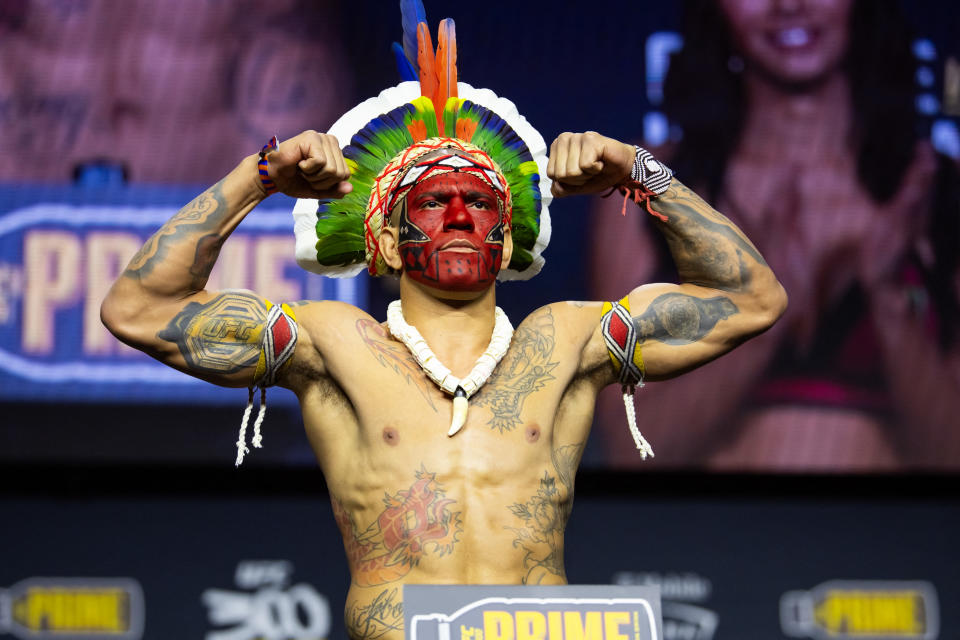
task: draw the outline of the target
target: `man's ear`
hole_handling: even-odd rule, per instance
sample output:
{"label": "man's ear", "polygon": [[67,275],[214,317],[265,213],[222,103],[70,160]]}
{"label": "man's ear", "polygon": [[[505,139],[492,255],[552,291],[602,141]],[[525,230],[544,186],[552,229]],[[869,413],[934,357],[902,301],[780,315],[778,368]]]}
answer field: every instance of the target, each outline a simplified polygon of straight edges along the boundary
{"label": "man's ear", "polygon": [[381,230],[379,242],[380,253],[387,265],[396,271],[401,271],[402,261],[399,252],[398,229],[390,225],[384,225]]}
{"label": "man's ear", "polygon": [[508,268],[512,257],[513,248],[512,231],[511,226],[505,223],[504,228],[504,235],[503,254],[501,264],[501,270]]}

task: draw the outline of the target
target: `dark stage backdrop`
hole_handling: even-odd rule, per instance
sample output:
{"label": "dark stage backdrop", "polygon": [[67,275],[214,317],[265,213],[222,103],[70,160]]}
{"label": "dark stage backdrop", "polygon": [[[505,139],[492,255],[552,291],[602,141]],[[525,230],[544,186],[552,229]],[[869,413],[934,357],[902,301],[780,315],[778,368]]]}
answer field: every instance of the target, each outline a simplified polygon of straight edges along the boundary
{"label": "dark stage backdrop", "polygon": [[[651,584],[662,588],[665,640],[731,640],[896,638],[914,640],[952,639],[958,636],[960,587],[955,546],[960,517],[956,493],[929,479],[756,478],[725,476],[705,482],[685,476],[587,474],[578,478],[578,496],[567,531],[566,571],[574,584]],[[176,468],[145,470],[106,468],[98,472],[35,468],[18,472],[19,487],[7,487],[2,507],[0,582],[0,638],[41,639],[71,637],[140,639],[274,640],[345,639],[344,606],[349,577],[338,530],[318,471],[204,471]],[[381,610],[390,608],[390,593],[386,593]]]}
{"label": "dark stage backdrop", "polygon": [[[213,388],[154,364],[115,342],[98,322],[97,309],[106,288],[138,246],[169,215],[275,133],[284,138],[306,128],[325,130],[345,109],[397,82],[388,44],[399,37],[399,12],[394,2],[359,0],[348,2],[181,0],[87,0],[82,2],[11,0],[0,3],[0,236],[0,463],[143,463],[229,465],[246,392]],[[432,25],[448,14],[457,21],[460,79],[510,98],[548,141],[564,130],[592,130],[657,147],[677,141],[683,134],[664,115],[661,95],[669,54],[682,44],[680,4],[605,0],[584,4],[536,0],[494,10],[484,4],[425,2]],[[924,441],[943,451],[943,425],[916,425],[891,401],[870,409],[882,433],[894,433],[904,457],[875,463],[851,443],[847,458],[799,465],[788,453],[717,461],[702,450],[720,450],[737,426],[737,416],[721,415],[695,432],[666,420],[649,420],[659,458],[647,469],[838,471],[959,470],[960,455],[945,462],[924,452]],[[277,196],[252,215],[226,245],[211,286],[251,288],[275,299],[336,298],[360,304],[380,318],[396,291],[392,282],[330,281],[305,274],[293,265],[289,201]],[[914,26],[916,127],[945,155],[960,156],[956,122],[960,99],[957,19],[949,2],[904,2],[905,20]],[[603,209],[587,198],[553,203],[553,235],[544,272],[531,282],[502,284],[497,298],[515,322],[543,303],[564,299],[590,299],[602,294],[589,265],[602,240],[593,233]],[[312,466],[293,395],[275,389],[266,426],[266,448],[250,459],[250,465]],[[627,432],[621,411],[601,411],[583,462],[587,468],[637,467],[637,456],[621,457]],[[785,424],[784,433],[799,430],[832,447],[808,395],[802,421]],[[955,351],[939,347],[929,366],[956,388],[959,377]],[[916,383],[921,403],[954,410],[960,393],[923,396],[931,387]],[[831,409],[860,411],[861,403],[831,396]],[[874,375],[867,383],[872,394],[891,394]],[[656,397],[673,383],[659,383],[639,392]],[[761,391],[748,391],[741,404],[749,405]],[[711,392],[724,395],[722,380]]]}

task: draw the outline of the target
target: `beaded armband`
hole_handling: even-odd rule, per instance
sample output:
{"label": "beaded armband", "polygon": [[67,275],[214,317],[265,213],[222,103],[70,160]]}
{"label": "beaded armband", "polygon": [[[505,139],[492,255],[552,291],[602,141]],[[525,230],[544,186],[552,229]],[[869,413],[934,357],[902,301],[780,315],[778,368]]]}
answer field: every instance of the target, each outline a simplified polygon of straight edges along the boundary
{"label": "beaded armband", "polygon": [[261,340],[261,349],[254,379],[256,385],[262,388],[275,385],[277,376],[292,355],[298,338],[298,328],[295,316],[291,308],[286,303],[277,305],[265,300],[268,312]]}
{"label": "beaded armband", "polygon": [[669,187],[673,173],[666,165],[659,161],[648,151],[636,145],[635,161],[631,173],[631,180],[640,184],[657,196],[662,195]]}
{"label": "beaded armband", "polygon": [[250,452],[246,445],[245,433],[253,407],[254,387],[260,387],[260,404],[258,414],[254,423],[254,433],[250,443],[256,448],[262,448],[261,426],[266,414],[266,388],[275,385],[278,375],[293,355],[298,337],[298,326],[292,309],[286,304],[277,305],[265,300],[268,312],[261,338],[260,353],[254,376],[254,382],[249,388],[248,403],[243,416],[237,443],[237,467],[241,464],[245,454]]}
{"label": "beaded armband", "polygon": [[602,311],[601,330],[611,362],[618,374],[618,379],[622,386],[623,396],[630,432],[643,459],[655,456],[652,448],[639,431],[636,422],[636,414],[633,398],[636,387],[642,387],[645,370],[636,328],[630,315],[628,295],[619,301],[604,303]]}
{"label": "beaded armband", "polygon": [[648,151],[639,146],[635,146],[635,161],[631,170],[630,177],[616,187],[624,196],[622,214],[626,215],[626,200],[631,199],[637,204],[644,207],[650,214],[666,222],[666,216],[653,210],[650,205],[650,199],[663,194],[668,189],[672,179],[673,173],[666,165],[659,161]]}

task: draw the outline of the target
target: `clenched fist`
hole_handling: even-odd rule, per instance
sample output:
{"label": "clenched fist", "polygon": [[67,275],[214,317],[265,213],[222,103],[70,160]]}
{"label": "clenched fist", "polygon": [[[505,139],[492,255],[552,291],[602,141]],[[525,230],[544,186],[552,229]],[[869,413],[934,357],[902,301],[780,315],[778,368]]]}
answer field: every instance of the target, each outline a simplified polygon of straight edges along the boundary
{"label": "clenched fist", "polygon": [[595,132],[589,131],[576,134],[567,132],[560,134],[551,145],[547,174],[553,181],[551,191],[556,198],[569,195],[601,192],[611,188],[629,177],[635,160],[635,147],[601,135]]}
{"label": "clenched fist", "polygon": [[334,136],[309,130],[280,143],[277,149],[266,154],[269,176],[275,183],[280,191],[292,197],[307,198],[341,198],[352,190],[352,186],[348,181],[351,175],[340,149],[338,141]]}

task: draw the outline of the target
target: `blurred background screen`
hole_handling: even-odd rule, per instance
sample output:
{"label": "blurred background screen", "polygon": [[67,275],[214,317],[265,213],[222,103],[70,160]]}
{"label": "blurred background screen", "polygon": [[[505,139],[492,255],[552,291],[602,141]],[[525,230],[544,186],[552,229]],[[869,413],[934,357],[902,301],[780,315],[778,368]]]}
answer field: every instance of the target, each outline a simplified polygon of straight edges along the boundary
{"label": "blurred background screen", "polygon": [[[953,2],[821,2],[789,28],[775,28],[745,2],[638,3],[602,0],[578,8],[539,0],[511,5],[509,21],[483,4],[425,2],[431,22],[450,14],[456,19],[461,80],[508,97],[549,142],[562,131],[593,130],[653,149],[689,185],[742,227],[781,277],[792,303],[778,327],[731,354],[675,381],[652,383],[637,392],[639,423],[658,455],[645,469],[797,472],[960,471],[960,245],[960,133],[960,27]],[[185,203],[276,134],[282,139],[309,128],[324,131],[348,108],[398,81],[388,44],[401,36],[396,3],[215,0],[0,0],[0,462],[230,464],[246,391],[217,388],[162,366],[116,341],[99,322],[99,304],[111,283],[143,242]],[[497,299],[515,322],[540,305],[563,299],[617,299],[637,284],[676,277],[661,239],[636,207],[621,216],[618,198],[557,201],[551,207],[554,231],[544,271],[532,282],[501,284]],[[251,289],[273,300],[338,299],[363,307],[381,319],[398,290],[394,281],[323,279],[295,266],[290,198],[275,195],[249,216],[225,245],[209,287]],[[275,389],[265,429],[266,445],[253,464],[313,465],[294,396]],[[593,469],[638,468],[617,389],[602,396],[584,464]]]}

